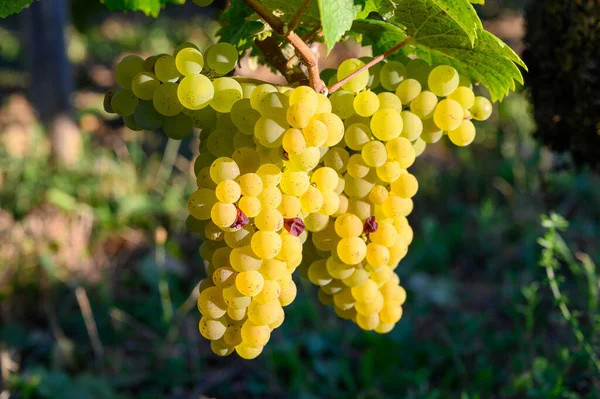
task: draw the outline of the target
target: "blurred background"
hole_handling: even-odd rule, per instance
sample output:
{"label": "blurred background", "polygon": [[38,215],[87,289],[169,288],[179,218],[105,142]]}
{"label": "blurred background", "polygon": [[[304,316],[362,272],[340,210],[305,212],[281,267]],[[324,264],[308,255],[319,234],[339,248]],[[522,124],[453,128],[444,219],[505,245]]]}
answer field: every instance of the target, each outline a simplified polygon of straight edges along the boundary
{"label": "blurred background", "polygon": [[[497,106],[490,121],[479,124],[477,141],[467,149],[457,149],[444,140],[429,146],[413,167],[421,186],[410,221],[416,235],[408,254],[396,271],[409,294],[404,317],[392,333],[382,336],[360,330],[321,305],[311,284],[299,279],[299,296],[286,310],[286,320],[257,360],[244,361],[236,357],[217,358],[197,331],[196,285],[205,275],[198,252],[199,239],[186,231],[187,198],[194,188],[193,162],[199,143],[194,137],[176,143],[160,133],[130,131],[102,109],[103,93],[114,84],[113,66],[127,54],[150,55],[169,52],[181,41],[193,41],[203,50],[214,41],[220,2],[206,9],[189,4],[167,7],[156,20],[137,13],[109,13],[98,0],[44,0],[0,23],[0,399],[29,398],[66,399],[141,398],[448,398],[471,399],[506,398],[600,398],[598,276],[593,260],[600,260],[600,177],[585,168],[571,169],[567,155],[558,155],[540,146],[533,136],[536,129],[528,87],[520,88]],[[478,9],[486,27],[521,53],[524,49],[526,1],[490,1]],[[322,65],[335,67],[343,58],[364,54],[356,43],[341,43]],[[245,58],[239,72],[277,83],[279,78]],[[569,223],[556,216],[541,223],[541,216],[554,211],[562,215]]]}

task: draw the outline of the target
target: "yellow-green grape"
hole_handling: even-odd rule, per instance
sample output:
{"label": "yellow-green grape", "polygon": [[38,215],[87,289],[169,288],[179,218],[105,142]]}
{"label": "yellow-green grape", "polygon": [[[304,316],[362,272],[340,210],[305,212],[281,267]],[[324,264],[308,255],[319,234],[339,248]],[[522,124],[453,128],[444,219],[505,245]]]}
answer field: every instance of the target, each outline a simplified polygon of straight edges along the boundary
{"label": "yellow-green grape", "polygon": [[322,207],[323,203],[323,196],[321,192],[316,187],[309,186],[305,193],[299,197],[302,209],[304,212],[309,213],[318,212],[321,207]]}
{"label": "yellow-green grape", "polygon": [[327,153],[324,158],[324,165],[336,171],[337,172],[342,173],[346,170],[350,155],[349,155],[348,151],[343,148],[339,147],[332,147]]}
{"label": "yellow-green grape", "polygon": [[281,202],[282,198],[282,194],[278,187],[268,186],[263,189],[261,193],[258,197],[261,203],[262,210],[274,209],[278,208]]}
{"label": "yellow-green grape", "polygon": [[302,243],[299,237],[296,237],[290,234],[285,230],[280,233],[282,240],[282,248],[277,257],[279,259],[286,262],[287,266],[293,265],[294,268],[301,263],[302,259],[302,249],[303,251]]}
{"label": "yellow-green grape", "polygon": [[328,272],[326,266],[326,262],[323,258],[314,262],[309,266],[308,271],[308,277],[310,281],[314,284],[319,286],[323,286],[329,284],[332,280],[332,276]]}
{"label": "yellow-green grape", "polygon": [[380,185],[375,185],[369,194],[369,200],[375,205],[379,205],[384,203],[387,199],[389,194],[387,189],[384,186]]}
{"label": "yellow-green grape", "polygon": [[[369,272],[367,271],[363,268],[356,268],[352,275],[351,276],[344,279],[343,280],[344,285],[348,287],[353,287],[358,286],[364,283],[369,277]],[[352,300],[354,301],[354,297]]]}
{"label": "yellow-green grape", "polygon": [[[360,123],[356,123],[349,126],[346,130],[344,137],[345,142],[347,146],[352,150],[356,151],[360,151],[365,144],[371,141],[371,132],[370,128],[366,125]],[[381,110],[377,112],[384,111]]]}
{"label": "yellow-green grape", "polygon": [[334,257],[330,256],[326,262],[326,268],[328,273],[333,277],[339,280],[350,277],[354,273],[355,269],[354,265],[349,265],[344,263],[340,261],[336,261]]}
{"label": "yellow-green grape", "polygon": [[313,107],[312,113],[314,113],[318,105],[319,99],[317,93],[313,89],[308,86],[298,86],[290,92],[289,99],[290,106],[297,103],[305,103]]}
{"label": "yellow-green grape", "polygon": [[358,93],[354,99],[353,105],[356,113],[361,116],[366,117],[372,116],[379,108],[379,99],[377,95],[369,90]]}
{"label": "yellow-green grape", "polygon": [[372,301],[367,302],[363,302],[357,301],[355,305],[356,310],[358,315],[366,316],[370,316],[374,314],[378,314],[384,306],[384,300],[382,295],[378,293]]}
{"label": "yellow-green grape", "polygon": [[266,93],[262,98],[257,109],[263,117],[276,118],[284,120],[286,119],[286,111],[289,106],[289,100],[284,94],[278,92]]}
{"label": "yellow-green grape", "polygon": [[436,95],[430,91],[423,91],[417,95],[410,104],[410,110],[420,118],[424,120],[431,118],[438,102],[438,99]]}
{"label": "yellow-green grape", "polygon": [[356,237],[351,237],[347,238],[342,238],[339,242],[336,249],[338,257],[345,263],[352,265],[357,264],[364,260],[366,256],[366,245],[364,241],[360,238]]}
{"label": "yellow-green grape", "polygon": [[240,176],[237,180],[241,190],[241,194],[245,196],[256,197],[262,192],[263,188],[263,184],[262,180],[258,174],[254,173],[247,173]]}
{"label": "yellow-green grape", "polygon": [[323,290],[319,289],[317,295],[320,303],[326,306],[334,305],[333,304],[333,296],[331,295],[326,294]]}
{"label": "yellow-green grape", "polygon": [[320,167],[314,171],[311,177],[311,181],[315,186],[318,189],[323,192],[328,191],[333,191],[337,187],[339,178],[335,170],[331,168],[327,167]]}
{"label": "yellow-green grape", "polygon": [[217,186],[215,191],[217,198],[219,201],[231,204],[237,202],[241,195],[240,185],[236,182],[232,180],[224,180],[219,182]]}
{"label": "yellow-green grape", "polygon": [[393,225],[389,223],[383,222],[379,223],[378,230],[368,235],[371,242],[380,245],[382,245],[389,248],[396,244],[398,237],[397,231]]}
{"label": "yellow-green grape", "polygon": [[246,99],[250,99],[250,97],[252,93],[257,86],[256,84],[250,83],[241,83],[241,84],[243,91],[243,98]]}
{"label": "yellow-green grape", "polygon": [[224,299],[222,290],[214,285],[203,290],[198,297],[197,304],[199,310],[203,316],[213,319],[217,319],[225,315],[227,309],[227,305]]}
{"label": "yellow-green grape", "polygon": [[[381,63],[377,63],[368,68],[369,75],[369,79],[367,85],[367,87],[372,89],[377,87],[380,85],[380,81],[379,77],[381,68]],[[360,60],[367,64],[374,59],[371,57],[361,57]]]}
{"label": "yellow-green grape", "polygon": [[236,353],[242,358],[246,360],[250,360],[255,358],[257,357],[262,353],[263,347],[254,347],[243,344],[241,344],[235,347],[235,349]]}
{"label": "yellow-green grape", "polygon": [[400,135],[403,129],[403,120],[400,114],[395,109],[391,109],[380,109],[371,117],[370,127],[374,136],[380,140],[387,141],[397,137]]}
{"label": "yellow-green grape", "polygon": [[254,131],[254,126],[260,117],[260,113],[251,107],[250,100],[245,98],[234,103],[232,107],[230,113],[231,121],[240,132],[246,135],[252,135]]}
{"label": "yellow-green grape", "polygon": [[277,280],[283,277],[287,272],[287,268],[285,263],[277,259],[269,259],[263,261],[262,265],[258,271],[263,275],[266,280]]}
{"label": "yellow-green grape", "polygon": [[356,123],[363,124],[367,126],[369,126],[370,122],[370,118],[360,116],[356,114],[354,114],[349,118],[345,120],[344,121],[344,126],[347,128]]}
{"label": "yellow-green grape", "polygon": [[415,79],[406,79],[399,84],[395,92],[397,97],[401,100],[403,105],[409,105],[417,96],[422,90],[421,84]]}
{"label": "yellow-green grape", "polygon": [[376,313],[366,316],[359,314],[357,314],[356,318],[356,322],[358,326],[362,329],[366,331],[371,331],[375,329],[380,323],[379,315]]}
{"label": "yellow-green grape", "polygon": [[285,286],[281,286],[281,290],[280,294],[279,299],[280,304],[285,307],[292,303],[295,298],[297,294],[297,288],[294,282],[290,278],[290,280]]}
{"label": "yellow-green grape", "polygon": [[238,100],[242,99],[243,93],[240,84],[234,79],[226,77],[218,78],[213,81],[214,95],[209,105],[218,112],[227,113],[231,111],[232,107]]}
{"label": "yellow-green grape", "polygon": [[400,137],[386,142],[386,148],[389,161],[390,160],[397,161],[403,169],[407,169],[409,167],[414,163],[416,156],[414,147],[408,139],[404,137]]}
{"label": "yellow-green grape", "polygon": [[334,301],[335,307],[344,310],[348,310],[354,307],[355,301],[351,293],[350,288],[346,287],[334,295]]}
{"label": "yellow-green grape", "polygon": [[202,336],[207,339],[211,340],[216,340],[222,337],[225,332],[227,325],[222,321],[218,319],[216,320],[203,316],[199,323],[199,330]]}
{"label": "yellow-green grape", "polygon": [[110,104],[114,112],[121,116],[128,116],[133,115],[134,112],[139,103],[139,100],[131,90],[119,90],[112,96]]}
{"label": "yellow-green grape", "polygon": [[261,202],[257,197],[243,196],[239,201],[238,206],[244,213],[247,217],[252,218],[256,217],[261,211]]}
{"label": "yellow-green grape", "polygon": [[323,251],[330,251],[334,250],[340,238],[335,232],[334,223],[328,223],[326,227],[322,230],[311,235],[311,240],[313,244],[318,250]]}
{"label": "yellow-green grape", "polygon": [[238,273],[235,279],[235,286],[240,293],[246,296],[252,297],[256,295],[263,289],[264,283],[264,277],[258,271],[254,270],[249,270]]}
{"label": "yellow-green grape", "polygon": [[365,176],[369,173],[370,169],[369,165],[366,164],[364,160],[360,154],[354,154],[349,158],[347,166],[347,173],[351,176],[355,178],[361,178]]}
{"label": "yellow-green grape", "polygon": [[133,92],[139,99],[144,100],[151,100],[153,97],[155,91],[160,84],[160,82],[157,78],[153,73],[144,71],[145,72],[141,72],[134,76],[131,82],[131,88]]}
{"label": "yellow-green grape", "polygon": [[324,145],[328,138],[328,133],[327,126],[322,122],[318,120],[313,118],[308,123],[302,130],[306,141],[306,145],[310,147],[318,147]]}
{"label": "yellow-green grape", "polygon": [[[246,147],[242,147],[236,149],[232,155],[232,159],[236,162],[239,167],[241,173],[248,173],[256,171],[260,167],[260,162],[258,153],[252,148]],[[235,135],[234,137],[234,148],[235,146]]]}
{"label": "yellow-green grape", "polygon": [[257,301],[252,301],[248,308],[248,319],[256,325],[267,325],[275,322],[280,315],[280,311],[282,307],[277,298],[274,298],[272,301],[262,304]]}
{"label": "yellow-green grape", "polygon": [[257,231],[253,236],[251,241],[251,245],[252,249],[256,255],[262,259],[271,259],[277,256],[281,249],[282,245],[281,237],[276,232],[266,231]]}
{"label": "yellow-green grape", "polygon": [[362,234],[363,230],[363,224],[360,218],[354,214],[349,213],[345,213],[338,216],[334,224],[335,231],[340,237],[345,238],[358,237]]}
{"label": "yellow-green grape", "polygon": [[387,152],[385,146],[382,142],[378,141],[371,141],[364,145],[361,151],[361,155],[366,164],[371,167],[377,167],[382,166],[386,162],[387,158]]}
{"label": "yellow-green grape", "polygon": [[417,115],[410,111],[402,111],[401,115],[403,122],[403,127],[401,136],[411,141],[417,140],[423,131],[423,123],[421,119]]}
{"label": "yellow-green grape", "polygon": [[201,52],[197,48],[191,47],[188,47],[181,49],[176,53],[175,60],[176,68],[180,74],[186,76],[196,74],[200,74],[204,66],[204,58]]}
{"label": "yellow-green grape", "polygon": [[299,154],[303,152],[306,148],[306,141],[302,132],[302,131],[296,128],[289,128],[284,134],[282,141],[282,145],[284,150],[289,154]]}
{"label": "yellow-green grape", "polygon": [[[207,239],[214,241],[221,241],[223,240],[224,232],[213,223],[212,221],[208,220],[204,229],[204,232]],[[196,218],[190,217],[194,220]]]}
{"label": "yellow-green grape", "polygon": [[118,63],[115,69],[115,78],[119,86],[125,89],[131,89],[132,83],[133,78],[138,74],[144,71],[144,60],[137,56],[133,55],[129,55],[122,60]]}
{"label": "yellow-green grape", "polygon": [[491,115],[492,111],[492,104],[487,98],[480,96],[475,97],[473,106],[469,110],[472,118],[479,121],[484,121],[488,119]]}
{"label": "yellow-green grape", "polygon": [[[370,272],[370,279],[372,280],[380,286],[386,282],[391,278],[392,274],[394,274],[392,269],[386,265],[380,267],[375,270]],[[387,247],[383,247],[388,251]],[[391,260],[391,254],[390,257]]]}
{"label": "yellow-green grape", "polygon": [[206,220],[210,219],[211,210],[213,206],[218,200],[215,194],[214,190],[206,188],[202,188],[195,191],[190,197],[188,201],[188,210],[191,215],[195,218],[199,220]]}
{"label": "yellow-green grape", "polygon": [[340,206],[340,196],[333,191],[324,191],[323,194],[323,204],[319,212],[325,215],[329,216],[335,214],[338,210]]}
{"label": "yellow-green grape", "polygon": [[249,305],[251,301],[251,297],[244,295],[239,291],[235,285],[231,285],[233,286],[228,287],[223,290],[223,297],[228,307],[237,309],[241,309],[245,308]]}
{"label": "yellow-green grape", "polygon": [[379,108],[383,109],[388,108],[394,109],[401,113],[402,110],[402,104],[403,104],[401,100],[398,96],[393,93],[387,92],[382,92],[377,95],[379,102]]}
{"label": "yellow-green grape", "polygon": [[175,61],[175,57],[168,55],[164,55],[159,58],[156,62],[154,68],[155,74],[161,82],[175,82],[179,79],[181,75],[178,70]]}
{"label": "yellow-green grape", "polygon": [[256,123],[254,130],[254,135],[257,142],[267,148],[278,148],[282,143],[283,135],[287,128],[285,121],[283,121],[262,116]]}
{"label": "yellow-green grape", "polygon": [[154,73],[154,68],[156,61],[162,56],[167,54],[158,54],[151,56],[147,57],[144,61],[144,70],[149,72]]}
{"label": "yellow-green grape", "polygon": [[310,181],[308,176],[306,172],[300,171],[292,171],[288,169],[283,173],[281,177],[280,188],[285,194],[294,196],[299,197],[307,191],[310,185]]}
{"label": "yellow-green grape", "polygon": [[383,285],[380,290],[386,302],[396,302],[401,305],[406,301],[406,292],[403,287],[399,286],[398,283],[399,280],[396,281],[390,280]]}
{"label": "yellow-green grape", "polygon": [[468,120],[464,120],[459,127],[455,129],[448,132],[448,136],[452,143],[456,145],[461,147],[466,146],[472,143],[475,138],[476,132],[475,126],[472,122]]}
{"label": "yellow-green grape", "polygon": [[252,92],[250,96],[250,101],[253,108],[258,111],[260,107],[262,101],[265,96],[270,93],[277,93],[277,88],[270,84],[263,84],[256,87]]}
{"label": "yellow-green grape", "polygon": [[459,74],[459,87],[466,87],[472,90],[473,89],[473,85],[469,77],[461,74]]}
{"label": "yellow-green grape", "polygon": [[389,183],[393,181],[397,180],[402,172],[402,168],[399,163],[400,162],[394,161],[387,161],[382,165],[376,168],[376,172],[378,177],[383,181]]}
{"label": "yellow-green grape", "polygon": [[296,171],[304,171],[308,172],[316,167],[320,160],[320,151],[318,147],[307,147],[304,151],[299,154],[289,154],[289,158],[288,169],[292,169]]}
{"label": "yellow-green grape", "polygon": [[435,123],[441,130],[448,131],[458,128],[462,122],[464,117],[464,112],[462,106],[456,101],[450,99],[446,99],[439,102],[435,109],[433,118]]}
{"label": "yellow-green grape", "polygon": [[209,134],[208,138],[206,140],[206,148],[213,156],[218,157],[222,157],[227,156],[234,151],[233,140],[234,132],[225,130],[217,129]]}
{"label": "yellow-green grape", "polygon": [[443,135],[443,131],[437,126],[433,118],[423,121],[423,131],[419,138],[423,140],[426,143],[432,144],[439,141]]}
{"label": "yellow-green grape", "polygon": [[193,126],[197,128],[202,129],[210,130],[216,128],[217,120],[217,113],[210,107],[206,107],[198,110],[191,110],[184,108],[183,112],[192,118]]}
{"label": "yellow-green grape", "polygon": [[348,199],[348,204],[346,212],[354,214],[362,220],[360,221],[364,221],[373,214],[373,206],[368,200],[364,200],[353,198]]}
{"label": "yellow-green grape", "polygon": [[224,180],[235,180],[239,176],[240,172],[239,168],[237,164],[233,159],[225,157],[221,157],[212,162],[210,169],[210,175],[213,182],[217,184]]}
{"label": "yellow-green grape", "polygon": [[280,169],[277,165],[271,164],[263,164],[257,169],[256,173],[260,176],[263,181],[264,187],[275,187],[279,185],[282,177],[282,173]]}
{"label": "yellow-green grape", "polygon": [[429,90],[439,97],[445,97],[447,96],[456,90],[459,84],[459,74],[453,67],[445,65],[441,65],[434,68],[430,73],[428,79],[428,84]]}
{"label": "yellow-green grape", "polygon": [[234,69],[238,61],[238,50],[232,45],[226,42],[222,42],[213,45],[208,48],[206,52],[206,65],[213,70],[219,75],[225,75]]}
{"label": "yellow-green grape", "polygon": [[243,344],[248,346],[257,348],[262,347],[267,344],[270,338],[271,329],[266,325],[258,325],[254,323],[250,320],[246,320],[241,329],[241,335]]}
{"label": "yellow-green grape", "polygon": [[334,190],[337,194],[342,195],[343,192],[345,187],[345,180],[343,175],[342,174],[338,174],[338,184]]}
{"label": "yellow-green grape", "polygon": [[301,215],[301,205],[300,201],[297,197],[288,195],[282,195],[282,200],[278,208],[282,215],[286,219],[298,217]]}
{"label": "yellow-green grape", "polygon": [[407,71],[406,67],[402,63],[395,61],[389,61],[381,67],[380,74],[380,83],[382,87],[388,91],[394,92],[398,86],[403,80],[407,78]]}
{"label": "yellow-green grape", "polygon": [[233,353],[234,349],[234,347],[227,345],[223,339],[218,339],[220,340],[215,340],[210,343],[211,348],[212,352],[218,356],[224,357],[229,355]]}
{"label": "yellow-green grape", "polygon": [[[226,243],[229,248],[237,248],[246,246],[250,245],[252,236],[256,230],[254,226],[249,224],[242,228],[238,228],[233,231],[227,231],[224,235],[224,239]],[[230,255],[227,258],[227,265],[229,262]]]}
{"label": "yellow-green grape", "polygon": [[280,230],[283,226],[284,220],[282,214],[278,210],[272,209],[268,209],[270,210],[265,210],[255,217],[254,221],[255,225],[259,230],[276,232]]}
{"label": "yellow-green grape", "polygon": [[163,125],[163,129],[167,136],[172,139],[177,140],[181,140],[189,136],[192,131],[193,124],[192,119],[188,116],[182,113],[178,114],[179,115],[165,117]]}
{"label": "yellow-green grape", "polygon": [[231,251],[229,260],[232,268],[239,272],[257,270],[261,267],[262,261],[253,251],[250,245],[240,248],[236,248]]}
{"label": "yellow-green grape", "polygon": [[[338,82],[352,74],[361,68],[366,64],[360,60],[356,58],[351,58],[344,60],[338,67],[337,76]],[[356,75],[342,86],[344,90],[354,93],[356,93],[365,88],[369,80],[369,74],[368,70],[364,70]]]}
{"label": "yellow-green grape", "polygon": [[193,3],[201,7],[206,7],[212,4],[214,0],[192,0]]}
{"label": "yellow-green grape", "polygon": [[292,127],[297,128],[303,128],[307,125],[314,114],[314,108],[311,104],[304,102],[299,102],[297,103],[291,104],[287,110],[286,117],[287,121]]}
{"label": "yellow-green grape", "polygon": [[346,119],[350,117],[355,114],[354,107],[353,108],[354,95],[346,90],[338,90],[332,94],[329,98],[332,106],[332,112],[341,118]]}
{"label": "yellow-green grape", "polygon": [[312,118],[321,122],[326,126],[328,133],[327,139],[323,145],[327,147],[331,147],[341,142],[344,136],[344,126],[343,122],[340,117],[332,113],[328,112],[324,112],[316,115]]}
{"label": "yellow-green grape", "polygon": [[212,278],[215,285],[216,286],[222,289],[226,288],[234,284],[235,284],[235,279],[237,275],[236,271],[229,267],[219,267],[214,271]]}
{"label": "yellow-green grape", "polygon": [[[192,110],[197,110],[207,107],[211,102],[215,94],[212,82],[205,75],[188,75],[178,85],[174,83],[164,83],[157,91],[157,92],[163,87],[167,85],[175,85],[176,93],[176,97],[185,108]],[[156,93],[155,95],[155,104],[156,102]]]}
{"label": "yellow-green grape", "polygon": [[347,173],[344,179],[345,181],[344,193],[351,198],[363,198],[367,196],[375,185],[375,181],[374,177],[375,173],[371,174],[371,173],[366,176],[362,178],[354,178]]}
{"label": "yellow-green grape", "polygon": [[317,232],[321,231],[327,227],[329,223],[329,216],[322,214],[318,212],[308,214],[304,220],[306,229],[311,232]]}
{"label": "yellow-green grape", "polygon": [[407,65],[407,69],[408,77],[416,80],[420,83],[423,88],[426,88],[428,83],[428,77],[431,70],[431,66],[423,59],[416,58],[411,60]]}
{"label": "yellow-green grape", "polygon": [[236,221],[237,215],[237,210],[235,205],[221,202],[216,202],[218,203],[214,204],[211,210],[211,218],[214,223],[218,226],[222,228],[230,227]]}
{"label": "yellow-green grape", "polygon": [[318,100],[318,105],[315,114],[331,113],[332,111],[332,106],[330,101],[324,94],[318,93],[317,92]]}
{"label": "yellow-green grape", "polygon": [[376,267],[385,266],[389,263],[390,259],[390,252],[388,248],[382,245],[377,244],[373,243],[369,243],[367,246],[367,251],[366,258],[369,263],[370,264]]}
{"label": "yellow-green grape", "polygon": [[473,92],[469,87],[459,86],[456,90],[451,93],[447,98],[458,102],[462,106],[464,110],[469,110],[474,104],[475,100],[475,96]]}
{"label": "yellow-green grape", "polygon": [[396,323],[401,319],[403,312],[401,306],[395,306],[392,304],[385,304],[382,309],[379,313],[380,320],[384,323],[388,323],[392,324]]}
{"label": "yellow-green grape", "polygon": [[405,217],[409,215],[412,211],[413,205],[412,201],[409,199],[402,198],[396,195],[390,195],[387,199],[382,205],[383,211],[386,217],[390,218]]}
{"label": "yellow-green grape", "polygon": [[418,189],[418,182],[415,176],[409,173],[402,173],[396,180],[391,183],[391,188],[393,192],[397,195],[402,198],[411,198],[417,193]]}

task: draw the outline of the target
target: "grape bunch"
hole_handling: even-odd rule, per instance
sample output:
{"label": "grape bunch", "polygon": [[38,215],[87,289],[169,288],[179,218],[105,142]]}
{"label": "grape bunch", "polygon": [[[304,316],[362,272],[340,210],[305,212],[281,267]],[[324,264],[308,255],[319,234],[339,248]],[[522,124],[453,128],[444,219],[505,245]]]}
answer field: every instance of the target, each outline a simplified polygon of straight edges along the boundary
{"label": "grape bunch", "polygon": [[[270,338],[271,332],[285,321],[285,307],[292,303],[298,291],[292,276],[295,270],[317,287],[320,302],[333,306],[336,315],[355,323],[364,330],[387,334],[402,317],[406,293],[395,271],[414,238],[408,219],[418,187],[417,179],[408,170],[428,144],[438,142],[444,134],[457,146],[466,146],[474,140],[476,132],[472,120],[486,120],[492,112],[490,101],[474,94],[471,82],[449,65],[431,66],[418,58],[405,65],[396,61],[377,64],[344,83],[341,89],[327,96],[306,86],[284,87],[227,76],[235,67],[239,53],[232,45],[218,44],[209,48],[205,56],[194,46],[187,43],[178,47],[173,56],[163,55],[147,58],[127,57],[115,68],[119,89],[106,94],[105,108],[122,116],[126,125],[137,130],[163,130],[171,139],[183,139],[195,128],[200,129],[199,155],[194,162],[197,188],[189,198],[187,227],[203,238],[200,252],[208,278],[201,281],[198,302],[201,317],[198,328],[216,355],[225,356],[235,352],[244,359],[257,358]],[[361,69],[369,59],[346,59],[336,71],[323,71],[323,79],[332,84]]]}

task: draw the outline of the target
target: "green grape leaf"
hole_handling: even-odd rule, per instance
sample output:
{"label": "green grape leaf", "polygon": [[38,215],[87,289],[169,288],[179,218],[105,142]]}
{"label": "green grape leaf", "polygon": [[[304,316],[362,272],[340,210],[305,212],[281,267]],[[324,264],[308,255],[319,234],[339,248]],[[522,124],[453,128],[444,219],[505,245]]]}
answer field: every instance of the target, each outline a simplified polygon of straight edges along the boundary
{"label": "green grape leaf", "polygon": [[241,52],[251,48],[255,38],[259,34],[264,31],[264,24],[256,19],[253,12],[242,0],[232,0],[230,6],[221,14],[220,19],[222,26],[218,33],[221,42],[227,42],[233,44]]}
{"label": "green grape leaf", "polygon": [[356,15],[356,9],[353,0],[318,0],[324,41],[327,47],[327,51],[330,51],[339,40],[345,32],[349,30]]}
{"label": "green grape leaf", "polygon": [[[305,0],[261,0],[260,2],[285,22],[290,21],[292,17],[296,14],[297,10],[301,7]],[[299,21],[299,26],[314,27],[320,24],[319,5],[317,0],[311,1],[303,12]]]}
{"label": "green grape leaf", "polygon": [[468,0],[473,4],[481,4],[481,5],[485,4],[485,0]]}
{"label": "green grape leaf", "polygon": [[148,16],[157,17],[161,9],[167,4],[181,4],[185,3],[185,0],[101,0],[101,2],[105,4],[110,11],[140,11]]}
{"label": "green grape leaf", "polygon": [[23,8],[28,7],[34,0],[0,0],[0,18],[5,18],[10,15],[21,12]]}
{"label": "green grape leaf", "polygon": [[356,20],[352,28],[353,33],[363,34],[364,44],[372,44],[374,56],[380,54],[409,37],[411,32],[417,32],[411,42],[400,50],[394,57],[400,57],[405,60],[407,56],[417,56],[433,64],[446,64],[455,67],[459,72],[484,85],[490,92],[493,101],[502,99],[510,90],[514,90],[516,81],[523,83],[523,77],[517,65],[526,68],[524,63],[513,50],[494,35],[480,28],[477,34],[477,38],[473,46],[469,37],[461,28],[455,27],[447,31],[432,32],[424,29],[415,29],[408,24],[401,26],[392,22],[373,20]]}

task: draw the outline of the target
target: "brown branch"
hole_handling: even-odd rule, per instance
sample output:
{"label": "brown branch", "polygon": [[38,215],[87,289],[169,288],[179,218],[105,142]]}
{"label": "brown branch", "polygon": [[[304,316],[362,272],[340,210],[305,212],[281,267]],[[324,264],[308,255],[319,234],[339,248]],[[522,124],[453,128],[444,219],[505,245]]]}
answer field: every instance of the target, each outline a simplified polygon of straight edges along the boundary
{"label": "brown branch", "polygon": [[320,24],[316,26],[310,31],[305,35],[301,38],[304,42],[308,42],[309,38],[310,40],[312,36],[321,29],[321,25]]}
{"label": "brown branch", "polygon": [[285,24],[269,10],[257,0],[243,0],[246,4],[260,16],[265,22],[269,24],[274,31],[285,38],[294,48],[308,69],[309,84],[315,91],[320,92],[327,88],[319,76],[318,59],[316,55],[296,33],[292,31],[285,31]]}
{"label": "brown branch", "polygon": [[297,81],[306,81],[306,77],[300,68],[295,68],[291,66],[288,67],[288,59],[283,54],[277,42],[273,39],[272,35],[262,40],[255,40],[256,45],[263,53],[268,64],[276,69],[285,77],[288,82]]}
{"label": "brown branch", "polygon": [[374,65],[380,62],[390,55],[397,51],[412,41],[412,38],[408,38],[386,51],[382,54],[374,58],[362,67],[338,82],[332,85],[328,89],[328,93],[330,94],[336,91],[340,88],[346,83],[353,78],[359,74],[367,70]]}
{"label": "brown branch", "polygon": [[[311,45],[317,40],[323,36],[323,32],[318,32],[315,36],[315,34],[319,28],[320,30],[321,26],[319,25],[301,39],[309,46]],[[293,55],[287,62],[287,68],[292,68],[299,57],[297,55]]]}
{"label": "brown branch", "polygon": [[293,31],[298,25],[300,21],[301,16],[312,0],[304,0],[300,7],[292,18],[288,24],[288,29],[289,31]]}

